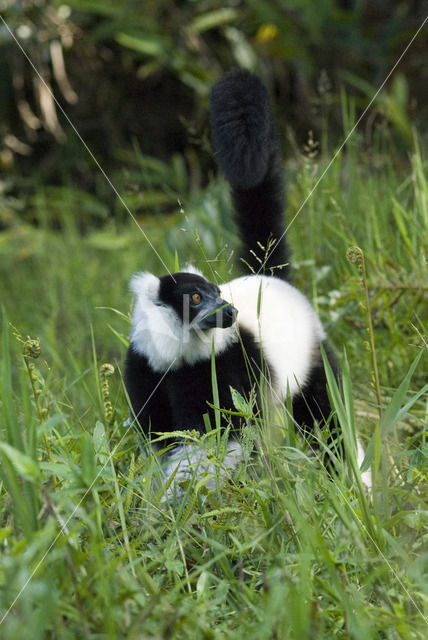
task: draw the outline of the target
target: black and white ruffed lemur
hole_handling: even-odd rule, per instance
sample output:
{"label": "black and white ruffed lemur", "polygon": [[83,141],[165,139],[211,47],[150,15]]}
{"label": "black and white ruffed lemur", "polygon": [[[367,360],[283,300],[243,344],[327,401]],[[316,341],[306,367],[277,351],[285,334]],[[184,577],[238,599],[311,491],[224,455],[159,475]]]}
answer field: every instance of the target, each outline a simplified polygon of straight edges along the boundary
{"label": "black and white ruffed lemur", "polygon": [[[177,430],[196,429],[205,433],[203,414],[213,414],[206,401],[213,403],[212,354],[214,350],[219,403],[220,409],[233,410],[231,387],[247,398],[256,386],[262,370],[268,380],[272,404],[291,402],[294,423],[304,431],[312,431],[315,424],[323,424],[331,412],[321,351],[322,344],[334,371],[337,367],[326,343],[326,336],[319,318],[307,298],[289,282],[289,252],[283,229],[285,202],[280,145],[267,92],[258,77],[245,70],[233,70],[214,85],[211,95],[211,126],[213,147],[220,168],[231,187],[236,222],[242,243],[243,261],[252,267],[253,272],[220,285],[208,281],[197,269],[190,267],[180,272],[159,277],[147,272],[138,273],[131,279],[131,288],[135,296],[130,345],[126,361],[125,382],[134,416],[145,433],[166,433]],[[189,476],[192,464],[197,462],[205,473],[209,464],[195,448],[180,442],[172,449],[167,459],[166,475],[170,474],[180,464],[174,486]],[[241,459],[242,450],[239,441],[239,421],[235,420],[223,466],[232,469]],[[260,245],[271,248],[260,272]]]}

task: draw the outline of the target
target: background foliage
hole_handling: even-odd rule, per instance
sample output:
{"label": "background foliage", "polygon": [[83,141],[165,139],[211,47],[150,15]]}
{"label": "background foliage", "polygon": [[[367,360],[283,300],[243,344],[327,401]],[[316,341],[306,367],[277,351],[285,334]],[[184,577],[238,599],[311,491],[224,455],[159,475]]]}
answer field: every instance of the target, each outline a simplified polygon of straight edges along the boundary
{"label": "background foliage", "polygon": [[[30,630],[32,638],[226,638],[425,639],[428,622],[428,435],[427,372],[428,193],[426,142],[426,29],[420,34],[355,131],[356,120],[423,20],[426,2],[343,1],[178,1],[1,1],[1,14],[34,64],[33,69],[3,23],[0,27],[0,163],[0,299],[2,308],[0,366],[0,638],[13,640]],[[245,462],[219,491],[206,491],[207,476],[188,486],[188,499],[172,510],[161,506],[162,488],[159,459],[144,448],[141,435],[126,426],[127,407],[121,374],[129,329],[129,276],[137,270],[164,271],[148,239],[170,270],[190,259],[214,280],[238,274],[239,255],[226,184],[216,178],[207,122],[207,98],[212,82],[234,64],[259,72],[271,90],[284,144],[294,281],[313,301],[342,362],[341,390],[330,381],[331,400],[344,428],[349,463],[333,481],[282,411],[260,422],[240,398],[237,408],[248,422],[244,432]],[[374,493],[369,497],[361,487],[350,442],[355,429],[363,436],[374,475]],[[215,429],[205,437],[215,465],[222,465]],[[85,148],[82,139],[96,156],[98,167]]]}
{"label": "background foliage", "polygon": [[[18,209],[20,214],[31,216],[31,201],[40,181],[54,186],[72,183],[81,193],[81,221],[88,225],[88,217],[111,213],[115,208],[114,196],[76,135],[74,126],[122,193],[143,209],[169,210],[174,204],[174,195],[197,191],[213,169],[206,118],[208,93],[213,82],[231,66],[245,66],[261,74],[274,96],[283,137],[302,146],[310,129],[319,137],[327,124],[332,147],[342,135],[341,90],[353,94],[357,108],[364,107],[387,75],[426,15],[425,1],[326,0],[322,2],[278,0],[220,2],[216,0],[191,1],[75,0],[69,2],[41,0],[2,0],[2,16],[33,64],[28,61],[4,23],[0,25],[1,68],[0,79],[0,164],[11,179],[3,182],[3,191],[10,197],[8,216]],[[427,113],[425,88],[428,80],[424,56],[428,43],[426,29],[420,33],[365,122],[365,135],[369,144],[379,125],[385,125],[401,152],[411,140],[411,123],[426,123]],[[136,160],[136,147],[143,156],[152,155],[166,163],[159,176],[160,164],[142,167]],[[99,206],[94,209],[82,193],[96,194]],[[145,189],[145,200],[134,194]],[[70,121],[60,111],[64,108]]]}

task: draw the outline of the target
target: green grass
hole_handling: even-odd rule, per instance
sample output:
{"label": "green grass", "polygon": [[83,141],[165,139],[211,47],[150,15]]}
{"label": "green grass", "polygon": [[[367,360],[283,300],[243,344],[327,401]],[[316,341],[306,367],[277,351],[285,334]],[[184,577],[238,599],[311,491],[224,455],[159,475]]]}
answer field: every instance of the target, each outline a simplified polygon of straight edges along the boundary
{"label": "green grass", "polygon": [[[427,365],[428,201],[427,166],[417,145],[409,152],[410,160],[399,165],[381,144],[367,158],[357,140],[340,155],[290,229],[298,286],[312,298],[341,357],[343,372],[342,390],[330,383],[332,401],[344,427],[350,462],[334,482],[281,415],[247,426],[245,433],[246,460],[226,486],[208,495],[189,486],[188,502],[173,510],[160,509],[159,468],[155,456],[145,453],[139,433],[123,426],[127,411],[121,374],[129,326],[130,296],[127,283],[132,272],[143,269],[162,273],[160,263],[130,220],[107,223],[81,237],[69,206],[51,215],[63,231],[52,231],[48,203],[40,199],[36,227],[16,226],[0,234],[0,297],[2,308],[0,435],[0,617],[0,637],[9,640],[31,633],[31,638],[153,638],[424,639],[428,631],[428,525]],[[236,235],[228,219],[226,187],[220,182],[168,219],[144,217],[139,221],[169,267],[190,258],[211,277],[237,273],[230,258]],[[329,159],[305,157],[289,163],[289,220],[321,174]],[[354,429],[362,434],[374,472],[375,487],[372,502],[361,488],[350,442]],[[365,271],[351,262],[345,256],[352,245],[362,248]],[[115,373],[107,377],[103,362],[115,365]],[[41,355],[27,337],[40,339]]]}

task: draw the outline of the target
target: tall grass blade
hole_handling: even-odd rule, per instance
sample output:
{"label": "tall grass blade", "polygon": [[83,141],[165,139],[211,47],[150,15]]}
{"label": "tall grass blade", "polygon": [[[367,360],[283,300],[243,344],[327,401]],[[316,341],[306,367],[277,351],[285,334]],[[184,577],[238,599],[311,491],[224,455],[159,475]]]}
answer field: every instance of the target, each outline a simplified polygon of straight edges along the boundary
{"label": "tall grass blade", "polygon": [[428,390],[428,383],[418,392],[408,402],[404,404],[406,396],[408,392],[410,383],[420,360],[424,352],[420,351],[412,363],[405,377],[393,395],[382,415],[379,426],[379,434],[374,434],[369,442],[361,468],[363,472],[370,467],[375,457],[376,440],[379,436],[382,440],[408,412],[414,405],[420,397],[424,395]]}

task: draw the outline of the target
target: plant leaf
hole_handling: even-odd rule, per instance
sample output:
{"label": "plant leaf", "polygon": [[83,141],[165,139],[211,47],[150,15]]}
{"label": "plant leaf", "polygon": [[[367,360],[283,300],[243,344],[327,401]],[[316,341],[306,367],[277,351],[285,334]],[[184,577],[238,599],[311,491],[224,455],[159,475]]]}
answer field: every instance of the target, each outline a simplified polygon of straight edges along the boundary
{"label": "plant leaf", "polygon": [[39,475],[39,468],[36,461],[25,453],[6,443],[0,443],[0,451],[9,461],[17,473],[19,475],[28,480],[33,481],[37,479]]}

